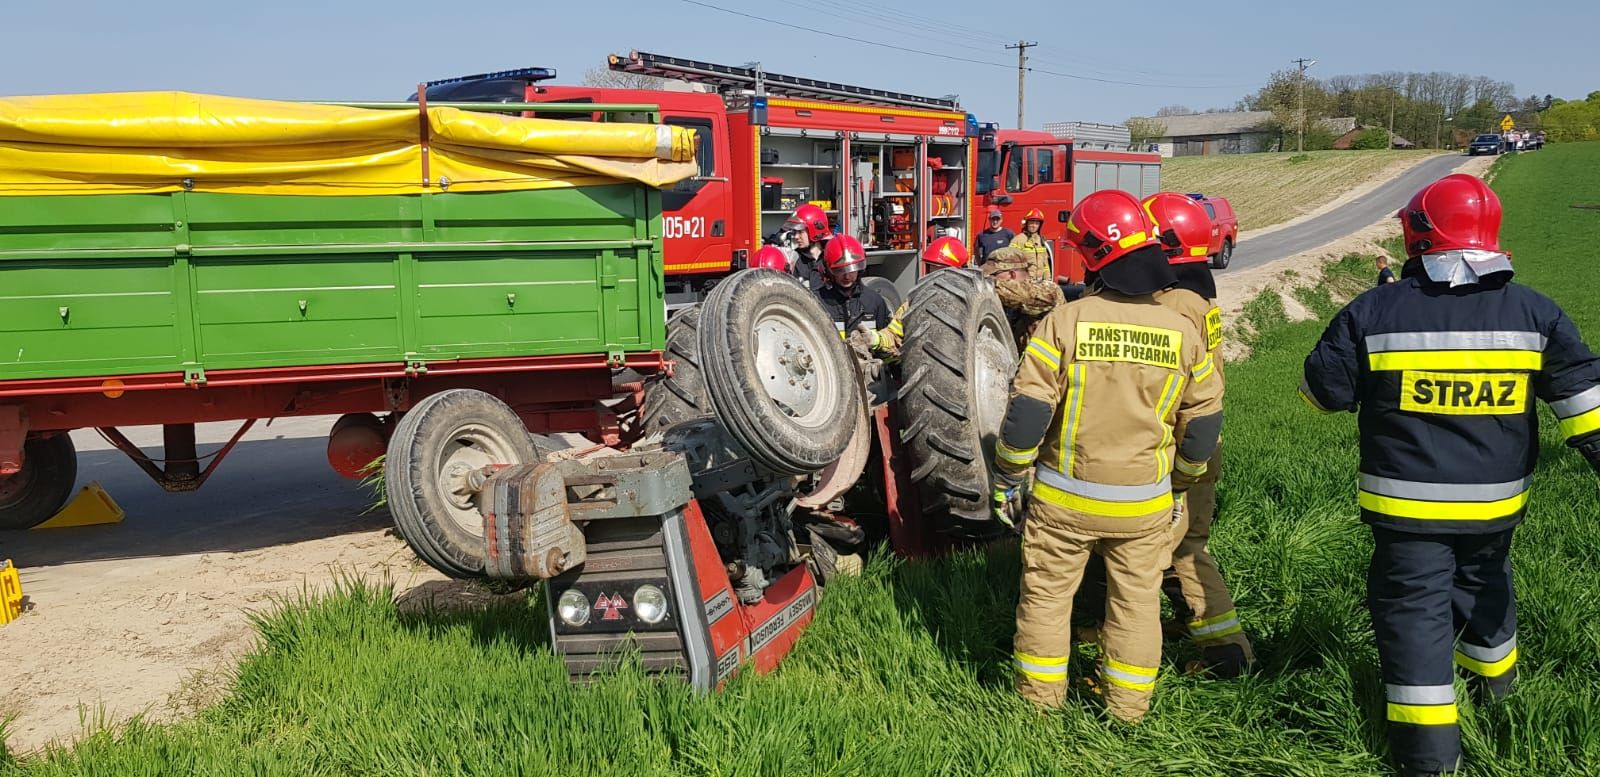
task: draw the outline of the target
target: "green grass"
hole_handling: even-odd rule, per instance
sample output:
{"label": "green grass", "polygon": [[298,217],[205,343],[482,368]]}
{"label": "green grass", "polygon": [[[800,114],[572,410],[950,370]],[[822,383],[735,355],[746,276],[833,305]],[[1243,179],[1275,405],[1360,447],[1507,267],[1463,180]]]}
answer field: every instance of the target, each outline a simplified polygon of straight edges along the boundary
{"label": "green grass", "polygon": [[1319,151],[1300,154],[1260,153],[1255,154],[1178,157],[1163,161],[1162,177],[1164,188],[1175,191],[1204,193],[1228,198],[1237,212],[1241,230],[1246,231],[1273,225],[1314,210],[1367,181],[1387,168],[1416,162],[1439,151]]}
{"label": "green grass", "polygon": [[[1227,466],[1214,545],[1263,662],[1255,676],[1232,682],[1204,681],[1172,671],[1195,653],[1187,644],[1171,643],[1152,715],[1136,729],[1105,720],[1092,695],[1075,689],[1065,711],[1037,715],[1011,691],[1008,661],[1020,560],[1013,546],[917,564],[876,557],[863,577],[839,581],[822,599],[817,619],[784,665],[770,677],[742,677],[720,694],[703,696],[629,672],[573,688],[548,648],[539,601],[462,613],[402,614],[386,589],[350,584],[328,596],[291,604],[261,620],[262,650],[242,662],[228,699],[187,722],[161,726],[136,721],[10,767],[0,754],[0,774],[53,775],[405,774],[850,775],[1386,775],[1381,684],[1363,595],[1369,535],[1355,518],[1355,419],[1312,415],[1295,396],[1301,360],[1322,329],[1318,322],[1288,323],[1278,298],[1265,294],[1245,308],[1254,356],[1229,368]],[[1600,504],[1595,480],[1583,462],[1559,443],[1547,413],[1532,510],[1514,552],[1521,609],[1522,687],[1504,706],[1462,706],[1470,775],[1559,775],[1600,773]],[[1504,241],[1515,253],[1520,279],[1557,297],[1592,339],[1600,339],[1600,270],[1592,256],[1600,214],[1566,208],[1569,202],[1600,202],[1600,177],[1572,172],[1600,169],[1600,144],[1556,146],[1507,161],[1496,183],[1508,207]],[[1330,291],[1371,283],[1370,257],[1350,257],[1298,299],[1320,315],[1335,308]],[[1075,678],[1090,664],[1086,648],[1074,662]]]}

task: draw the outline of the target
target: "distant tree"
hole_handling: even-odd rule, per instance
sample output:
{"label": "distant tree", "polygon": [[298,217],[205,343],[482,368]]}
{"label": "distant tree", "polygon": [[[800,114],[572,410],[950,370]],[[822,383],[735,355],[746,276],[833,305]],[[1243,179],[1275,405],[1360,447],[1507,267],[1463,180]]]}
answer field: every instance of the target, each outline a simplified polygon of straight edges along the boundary
{"label": "distant tree", "polygon": [[[1307,148],[1315,146],[1321,137],[1313,138],[1312,122],[1325,116],[1354,117],[1359,125],[1384,127],[1427,146],[1442,141],[1458,129],[1498,130],[1498,122],[1503,114],[1511,112],[1520,126],[1539,126],[1536,114],[1553,106],[1553,101],[1517,98],[1512,84],[1489,77],[1440,72],[1389,72],[1355,75],[1335,75],[1324,79],[1306,78],[1305,85]],[[1272,111],[1274,128],[1288,137],[1281,138],[1285,148],[1293,148],[1299,125],[1299,71],[1287,70],[1273,73],[1264,87],[1238,101],[1238,110]]]}
{"label": "distant tree", "polygon": [[1131,117],[1126,122],[1130,135],[1130,142],[1136,146],[1140,146],[1165,136],[1167,131],[1166,124],[1156,119],[1144,117]]}
{"label": "distant tree", "polygon": [[1582,101],[1569,101],[1554,105],[1541,115],[1542,125],[1550,141],[1565,142],[1600,140],[1600,91],[1590,93],[1588,100]]}
{"label": "distant tree", "polygon": [[1195,111],[1187,106],[1179,104],[1175,104],[1162,107],[1155,112],[1155,117],[1164,117],[1193,114]]}
{"label": "distant tree", "polygon": [[1351,143],[1350,148],[1354,150],[1383,150],[1390,148],[1390,137],[1388,131],[1382,128],[1366,128]]}
{"label": "distant tree", "polygon": [[667,83],[671,80],[647,75],[609,70],[609,68],[591,68],[585,72],[582,81],[583,85],[594,87],[639,90],[661,90],[666,88]]}

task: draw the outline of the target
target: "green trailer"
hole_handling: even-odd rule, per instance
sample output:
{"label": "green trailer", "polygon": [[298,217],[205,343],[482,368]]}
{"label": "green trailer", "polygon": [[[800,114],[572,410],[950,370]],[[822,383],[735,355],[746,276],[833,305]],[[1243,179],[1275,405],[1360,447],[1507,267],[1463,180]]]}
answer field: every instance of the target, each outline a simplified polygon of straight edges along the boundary
{"label": "green trailer", "polygon": [[[149,129],[143,137],[78,137],[38,125],[39,105],[0,100],[0,529],[29,527],[52,516],[72,492],[77,467],[69,430],[97,427],[168,490],[191,490],[203,483],[227,449],[202,470],[195,454],[195,422],[239,420],[237,439],[258,419],[298,415],[339,415],[328,445],[331,463],[352,478],[386,451],[399,416],[435,394],[467,388],[499,401],[463,410],[469,430],[425,454],[437,471],[483,462],[516,463],[537,456],[528,436],[470,418],[492,406],[511,408],[518,431],[574,431],[614,443],[619,432],[613,380],[623,367],[645,375],[660,368],[665,337],[659,185],[693,171],[692,161],[583,154],[594,125],[551,139],[540,150],[514,148],[507,131],[530,132],[521,119],[458,112],[451,118],[490,140],[446,133],[435,105],[388,111],[248,102],[246,121],[290,117],[262,131],[195,143],[191,127]],[[158,467],[116,429],[136,425],[163,425],[166,467]],[[447,494],[430,497],[420,509],[452,514],[469,535],[480,520],[471,506]],[[650,106],[584,106],[573,109],[649,117]],[[647,143],[666,127],[631,125]],[[50,98],[75,109],[91,98]],[[237,115],[218,122],[231,132],[241,124]],[[111,106],[128,116],[128,96]]]}

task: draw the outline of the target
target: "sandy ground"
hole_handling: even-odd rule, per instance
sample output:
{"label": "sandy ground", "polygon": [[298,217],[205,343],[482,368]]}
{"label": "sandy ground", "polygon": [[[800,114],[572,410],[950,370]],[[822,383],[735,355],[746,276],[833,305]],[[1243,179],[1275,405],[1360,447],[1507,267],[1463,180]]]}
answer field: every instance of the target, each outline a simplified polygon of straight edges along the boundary
{"label": "sandy ground", "polygon": [[[327,588],[340,574],[392,581],[401,596],[416,601],[474,597],[473,592],[420,564],[390,529],[386,511],[367,512],[371,497],[356,485],[331,473],[323,457],[323,438],[333,419],[313,418],[277,422],[252,431],[199,494],[164,494],[92,432],[74,434],[80,450],[80,483],[99,480],[129,513],[124,523],[110,526],[0,533],[0,558],[13,557],[21,571],[29,609],[20,620],[0,628],[0,719],[11,717],[9,747],[24,753],[70,739],[100,721],[115,722],[140,714],[170,720],[213,702],[225,691],[232,669],[255,642],[248,614],[272,607],[279,598]],[[1321,261],[1368,248],[1397,229],[1390,218],[1355,235],[1266,266],[1222,273],[1218,283],[1226,312],[1233,314],[1262,288],[1292,286],[1289,271],[1309,276]],[[200,430],[203,451],[228,438],[230,426],[210,423]],[[140,445],[160,446],[157,429],[131,435]],[[1492,159],[1466,160],[1462,169],[1481,174]]]}
{"label": "sandy ground", "polygon": [[[80,733],[84,722],[115,721],[140,713],[162,720],[185,714],[216,700],[225,689],[233,666],[255,641],[248,613],[272,607],[278,598],[326,588],[338,574],[393,581],[403,595],[449,594],[457,585],[420,563],[390,530],[387,511],[367,512],[371,496],[331,472],[321,452],[331,417],[281,421],[253,431],[198,494],[165,494],[93,432],[74,433],[80,454],[80,484],[97,479],[128,512],[120,525],[0,533],[0,557],[12,557],[20,569],[29,608],[19,620],[0,628],[0,718],[11,716],[9,747],[23,753]],[[201,453],[227,438],[233,428],[208,423],[200,428]],[[134,442],[159,449],[159,430],[136,430]]]}

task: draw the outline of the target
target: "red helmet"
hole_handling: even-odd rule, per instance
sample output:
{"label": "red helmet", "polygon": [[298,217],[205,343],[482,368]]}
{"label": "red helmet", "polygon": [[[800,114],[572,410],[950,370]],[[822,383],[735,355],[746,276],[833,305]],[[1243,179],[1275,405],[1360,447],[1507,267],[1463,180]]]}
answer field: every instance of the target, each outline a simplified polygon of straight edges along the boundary
{"label": "red helmet", "polygon": [[1024,222],[1032,220],[1040,221],[1042,223],[1044,220],[1044,215],[1042,210],[1038,208],[1033,208],[1026,213],[1023,219]]}
{"label": "red helmet", "polygon": [[1206,262],[1208,258],[1211,222],[1203,208],[1190,197],[1175,192],[1160,192],[1145,199],[1143,203],[1144,210],[1156,228],[1162,246],[1172,264]]}
{"label": "red helmet", "polygon": [[922,262],[943,267],[963,267],[969,262],[969,253],[966,245],[958,238],[947,236],[934,239],[924,250],[922,254]]}
{"label": "red helmet", "polygon": [[766,245],[756,251],[749,261],[749,268],[760,268],[786,272],[788,268],[788,261],[786,256],[780,248],[772,245]]}
{"label": "red helmet", "polygon": [[1430,184],[1416,193],[1407,205],[1398,212],[1403,231],[1406,253],[1411,256],[1461,249],[1499,251],[1498,234],[1502,216],[1501,204],[1496,194],[1477,177],[1464,174],[1452,174]]}
{"label": "red helmet", "polygon": [[829,241],[824,252],[824,262],[830,273],[840,273],[864,270],[866,262],[864,248],[856,238],[846,235],[840,235]]}
{"label": "red helmet", "polygon": [[1073,211],[1067,223],[1066,238],[1082,254],[1087,270],[1098,271],[1106,265],[1139,248],[1160,244],[1153,225],[1144,211],[1139,200],[1129,193],[1121,190],[1100,190],[1085,196]]}
{"label": "red helmet", "polygon": [[831,238],[833,234],[825,211],[818,206],[808,203],[798,207],[794,213],[784,224],[785,229],[795,231],[804,230],[811,241],[817,242]]}

